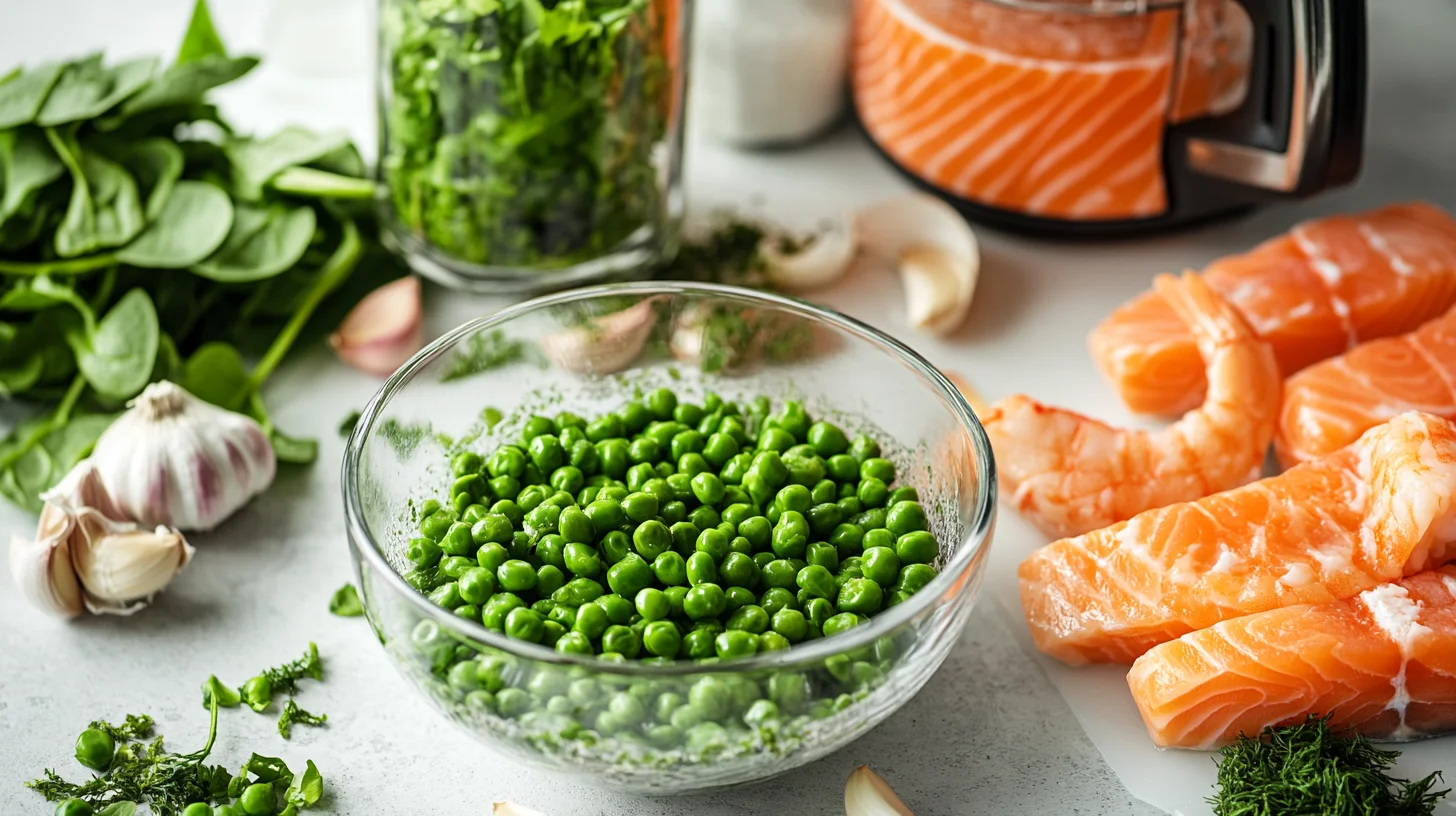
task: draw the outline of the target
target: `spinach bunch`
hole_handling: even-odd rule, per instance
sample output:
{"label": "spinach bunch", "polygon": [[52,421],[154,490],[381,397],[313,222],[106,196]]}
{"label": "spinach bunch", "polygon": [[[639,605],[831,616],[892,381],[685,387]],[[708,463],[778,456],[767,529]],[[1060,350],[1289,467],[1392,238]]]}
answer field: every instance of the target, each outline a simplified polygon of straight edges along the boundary
{"label": "spinach bunch", "polygon": [[663,208],[657,157],[673,107],[667,40],[672,37],[662,0],[386,0],[381,11],[382,40],[387,51],[387,82],[380,126],[384,136],[380,166],[395,220],[390,234],[407,247],[438,251],[456,260],[479,264],[557,267],[588,260],[618,247],[645,227],[659,228]]}
{"label": "spinach bunch", "polygon": [[176,60],[165,67],[154,57],[107,65],[100,55],[12,71],[0,78],[0,397],[37,402],[43,410],[0,442],[0,494],[20,505],[38,510],[38,496],[82,458],[118,411],[149,382],[167,378],[220,407],[248,412],[265,425],[283,461],[311,461],[315,444],[288,438],[274,428],[258,391],[321,307],[359,296],[348,287],[373,238],[367,208],[374,191],[359,154],[346,138],[291,128],[261,140],[238,134],[206,99],[207,91],[248,74],[258,59],[227,54],[203,0],[198,0]]}

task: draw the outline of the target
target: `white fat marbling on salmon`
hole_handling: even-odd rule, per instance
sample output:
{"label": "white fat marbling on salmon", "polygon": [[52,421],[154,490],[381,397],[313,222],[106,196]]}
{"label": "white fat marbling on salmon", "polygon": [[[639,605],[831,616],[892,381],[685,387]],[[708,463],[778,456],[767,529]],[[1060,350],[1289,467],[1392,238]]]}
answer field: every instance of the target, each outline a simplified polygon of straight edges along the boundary
{"label": "white fat marbling on salmon", "polygon": [[1243,566],[1244,560],[1227,548],[1221,548],[1219,556],[1209,571],[1216,574],[1232,574]]}
{"label": "white fat marbling on salmon", "polygon": [[1400,723],[1391,736],[1398,740],[1410,740],[1415,734],[1406,723],[1406,712],[1410,699],[1406,677],[1407,668],[1416,638],[1432,634],[1431,630],[1419,622],[1421,609],[1420,603],[1411,599],[1407,590],[1399,585],[1389,584],[1361,593],[1360,599],[1370,611],[1374,622],[1399,649],[1402,657],[1401,668],[1392,681],[1394,692],[1387,708],[1398,713]]}
{"label": "white fat marbling on salmon", "polygon": [[1351,319],[1351,310],[1349,305],[1337,292],[1337,288],[1344,277],[1345,271],[1328,257],[1316,243],[1310,239],[1307,226],[1298,226],[1290,231],[1290,235],[1296,246],[1309,262],[1311,268],[1325,284],[1332,309],[1339,319],[1346,334],[1347,348],[1352,348],[1359,343],[1359,335]]}
{"label": "white fat marbling on salmon", "polygon": [[1385,258],[1392,271],[1403,276],[1409,276],[1416,273],[1415,268],[1407,261],[1399,253],[1382,235],[1369,224],[1362,222],[1357,225],[1357,231],[1373,250]]}
{"label": "white fat marbling on salmon", "polygon": [[1291,588],[1297,588],[1307,586],[1314,583],[1317,577],[1315,573],[1306,563],[1296,562],[1288,566],[1282,576],[1278,579],[1278,583]]}

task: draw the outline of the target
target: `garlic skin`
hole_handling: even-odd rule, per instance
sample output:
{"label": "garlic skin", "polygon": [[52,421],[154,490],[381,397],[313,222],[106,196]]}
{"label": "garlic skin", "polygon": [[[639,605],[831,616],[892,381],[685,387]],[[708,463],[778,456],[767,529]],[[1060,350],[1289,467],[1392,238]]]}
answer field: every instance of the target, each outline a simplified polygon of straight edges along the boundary
{"label": "garlic skin", "polygon": [[81,534],[71,552],[72,564],[83,589],[86,608],[94,614],[130,615],[145,607],[154,595],[165,587],[191,559],[194,550],[178,532],[161,526],[150,532],[126,522],[116,522],[87,507],[77,518],[77,527]]}
{"label": "garlic skin", "polygon": [[493,804],[491,812],[494,816],[546,816],[542,812],[519,805],[509,801],[498,801]]}
{"label": "garlic skin", "polygon": [[90,458],[123,517],[148,527],[160,525],[183,530],[207,531],[217,526],[272,483],[276,470],[276,457],[261,426],[251,418],[205,403],[171,382],[163,381],[149,385],[99,439]]}
{"label": "garlic skin", "polygon": [[420,280],[414,276],[408,276],[384,285],[371,292],[352,309],[329,339],[330,344],[342,361],[364,372],[377,376],[389,376],[424,346]]}
{"label": "garlic skin", "polygon": [[48,521],[44,513],[36,541],[12,534],[9,555],[10,571],[21,596],[32,605],[53,616],[68,619],[80,615],[83,607],[82,591],[71,562],[70,537],[75,525],[72,517],[65,513],[54,513]]}
{"label": "garlic skin", "polygon": [[898,797],[885,781],[885,780],[866,766],[859,766],[848,778],[845,790],[845,816],[915,816],[912,812]]}
{"label": "garlic skin", "polygon": [[861,211],[856,218],[856,227],[863,249],[869,254],[895,265],[902,279],[909,321],[917,329],[942,337],[953,332],[966,320],[979,277],[981,261],[978,240],[964,218],[953,208],[938,198],[916,193],[888,199]]}
{"label": "garlic skin", "polygon": [[790,291],[802,291],[821,288],[835,282],[844,275],[856,255],[857,248],[854,221],[842,217],[831,224],[829,228],[813,237],[807,245],[792,252],[784,251],[778,236],[765,236],[760,243],[758,250],[765,263],[768,280],[776,287]]}

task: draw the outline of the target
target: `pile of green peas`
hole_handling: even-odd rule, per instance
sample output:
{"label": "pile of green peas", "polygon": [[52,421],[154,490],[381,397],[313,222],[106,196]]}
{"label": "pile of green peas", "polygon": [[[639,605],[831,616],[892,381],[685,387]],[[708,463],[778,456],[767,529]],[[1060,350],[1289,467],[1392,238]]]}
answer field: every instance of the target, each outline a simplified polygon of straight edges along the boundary
{"label": "pile of green peas", "polygon": [[699,406],[662,387],[591,421],[571,413],[524,419],[518,444],[499,445],[487,458],[471,451],[454,454],[448,502],[426,501],[419,511],[419,536],[409,542],[407,580],[439,606],[515,639],[609,660],[731,660],[847,631],[913,594],[934,578],[939,548],[914,487],[894,487],[896,472],[873,439],[812,418],[800,402],[786,401],[776,413],[766,397],[739,405],[709,393]]}

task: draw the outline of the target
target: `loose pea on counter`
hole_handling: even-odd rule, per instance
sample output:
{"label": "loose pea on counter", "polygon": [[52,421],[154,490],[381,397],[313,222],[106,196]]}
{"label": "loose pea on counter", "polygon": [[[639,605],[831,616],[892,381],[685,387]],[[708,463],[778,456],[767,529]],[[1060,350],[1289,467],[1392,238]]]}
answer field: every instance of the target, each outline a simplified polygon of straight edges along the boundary
{"label": "loose pea on counter", "polygon": [[540,643],[562,652],[616,659],[737,659],[845,631],[909,597],[933,579],[939,548],[913,486],[894,487],[897,472],[874,439],[811,418],[801,404],[789,400],[774,414],[762,397],[743,407],[710,394],[701,405],[685,402],[669,389],[659,389],[595,420],[570,414],[526,419],[518,443],[500,445],[486,457],[469,451],[454,456],[449,501],[426,501],[407,556],[415,568],[405,577],[435,603],[515,639]]}

